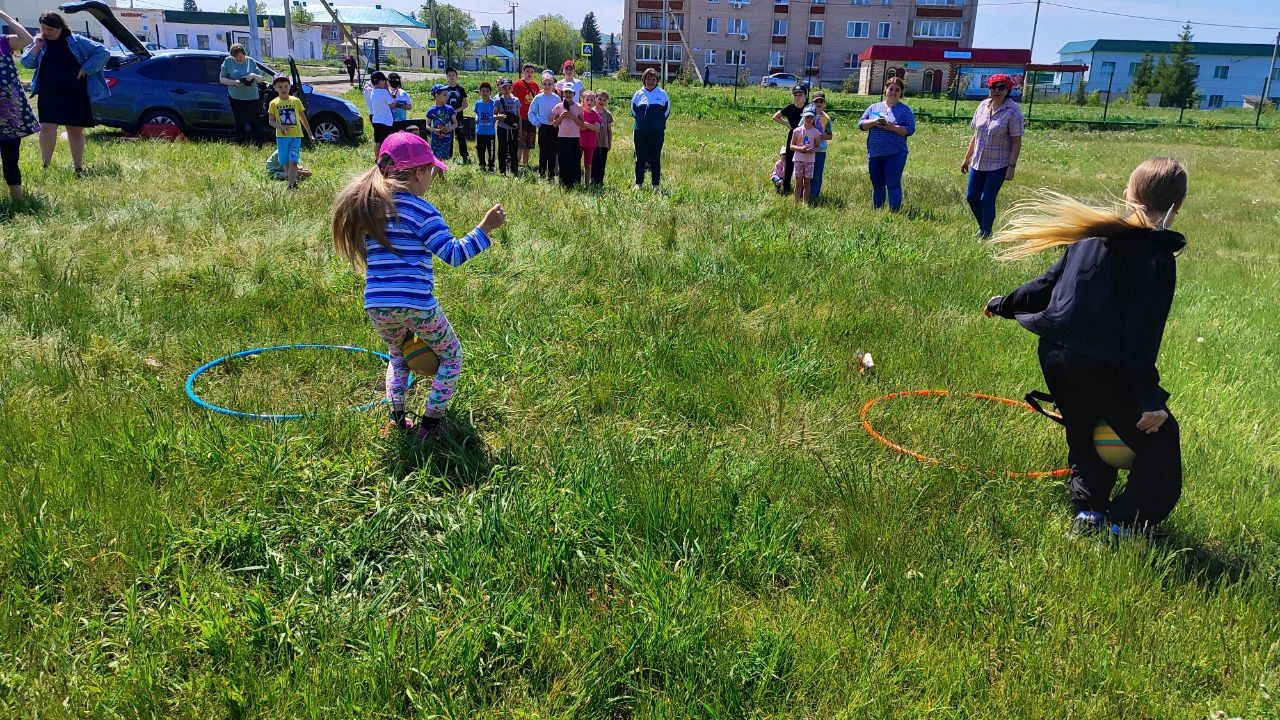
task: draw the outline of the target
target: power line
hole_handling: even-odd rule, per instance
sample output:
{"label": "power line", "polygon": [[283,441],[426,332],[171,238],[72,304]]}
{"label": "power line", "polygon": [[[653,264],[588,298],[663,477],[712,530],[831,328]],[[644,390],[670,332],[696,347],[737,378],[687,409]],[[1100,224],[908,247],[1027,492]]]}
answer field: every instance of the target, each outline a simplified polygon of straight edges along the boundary
{"label": "power line", "polygon": [[[1193,21],[1194,20],[1164,18],[1123,13],[1068,5],[1046,1],[1042,4],[1060,8],[1135,19],[1182,24],[1190,24],[1194,26],[1219,27],[1237,29],[1262,30],[1280,30],[1280,27],[1254,26],[1228,24]],[[1021,3],[1007,3],[1011,4],[1023,4]]]}

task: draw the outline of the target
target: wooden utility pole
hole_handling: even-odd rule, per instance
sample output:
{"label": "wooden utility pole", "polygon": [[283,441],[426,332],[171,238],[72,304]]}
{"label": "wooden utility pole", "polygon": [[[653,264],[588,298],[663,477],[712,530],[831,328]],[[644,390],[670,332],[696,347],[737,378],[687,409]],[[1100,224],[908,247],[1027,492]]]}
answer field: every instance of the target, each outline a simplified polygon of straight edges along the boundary
{"label": "wooden utility pole", "polygon": [[1255,121],[1255,127],[1260,126],[1260,119],[1263,106],[1267,100],[1271,87],[1272,77],[1276,71],[1277,54],[1280,53],[1280,33],[1278,31],[1270,63],[1266,71],[1262,93],[1258,100]]}

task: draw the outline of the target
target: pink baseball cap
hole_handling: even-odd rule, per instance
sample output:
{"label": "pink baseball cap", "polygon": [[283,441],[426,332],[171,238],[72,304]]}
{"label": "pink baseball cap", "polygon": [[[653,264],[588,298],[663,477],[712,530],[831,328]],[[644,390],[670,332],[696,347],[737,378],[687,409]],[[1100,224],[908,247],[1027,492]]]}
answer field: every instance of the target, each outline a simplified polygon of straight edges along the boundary
{"label": "pink baseball cap", "polygon": [[417,135],[408,132],[400,131],[392,134],[385,139],[380,147],[378,165],[383,172],[411,169],[425,165],[431,165],[443,172],[448,170],[447,165],[435,156],[428,142]]}

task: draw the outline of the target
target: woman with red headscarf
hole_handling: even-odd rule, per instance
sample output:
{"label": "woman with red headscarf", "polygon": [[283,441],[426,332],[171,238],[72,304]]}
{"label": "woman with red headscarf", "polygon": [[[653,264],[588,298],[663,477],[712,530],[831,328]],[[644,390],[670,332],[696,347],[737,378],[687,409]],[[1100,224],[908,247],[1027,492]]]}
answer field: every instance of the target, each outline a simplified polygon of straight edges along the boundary
{"label": "woman with red headscarf", "polygon": [[966,198],[978,223],[980,237],[991,237],[996,211],[996,198],[1003,183],[1014,179],[1025,124],[1018,105],[1008,98],[1014,85],[1012,77],[1004,74],[991,75],[987,82],[989,97],[981,102],[975,112],[971,125],[974,132],[960,169],[969,176]]}

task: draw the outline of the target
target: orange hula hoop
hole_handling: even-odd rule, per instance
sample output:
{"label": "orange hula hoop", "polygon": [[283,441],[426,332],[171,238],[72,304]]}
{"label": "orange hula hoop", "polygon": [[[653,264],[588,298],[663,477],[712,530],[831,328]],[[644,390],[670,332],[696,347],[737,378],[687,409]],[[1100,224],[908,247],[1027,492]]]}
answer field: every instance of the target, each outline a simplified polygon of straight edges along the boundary
{"label": "orange hula hoop", "polygon": [[1025,402],[982,393],[970,392],[953,393],[947,390],[916,390],[891,393],[872,399],[863,405],[860,412],[860,418],[863,429],[874,439],[894,452],[927,464],[938,465],[959,471],[974,471],[1012,478],[1037,478],[1058,477],[1070,474],[1070,468],[1061,468],[1050,471],[1037,471],[1023,472],[1011,471],[1001,472],[987,469],[948,465],[937,458],[931,457],[896,444],[877,431],[868,420],[868,413],[873,406],[882,401],[906,397],[944,397],[959,396],[999,403],[1033,412],[1033,408]]}

